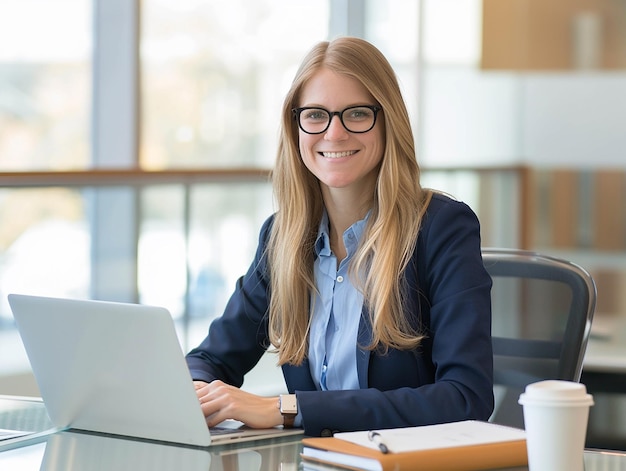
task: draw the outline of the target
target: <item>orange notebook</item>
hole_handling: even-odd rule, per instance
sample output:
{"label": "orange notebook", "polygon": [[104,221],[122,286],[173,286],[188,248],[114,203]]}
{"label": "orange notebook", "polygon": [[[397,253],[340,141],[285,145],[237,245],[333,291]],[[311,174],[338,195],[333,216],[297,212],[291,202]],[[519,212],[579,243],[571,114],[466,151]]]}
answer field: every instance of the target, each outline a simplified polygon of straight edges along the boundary
{"label": "orange notebook", "polygon": [[[347,469],[377,471],[403,471],[410,470],[433,471],[467,471],[493,469],[527,465],[526,439],[524,430],[478,421],[464,421],[453,423],[395,429],[377,430],[380,440],[373,442],[368,437],[368,432],[337,433],[333,438],[304,438],[302,458],[305,462],[312,462],[332,465]],[[379,448],[381,442],[390,450],[386,453],[381,452]]]}

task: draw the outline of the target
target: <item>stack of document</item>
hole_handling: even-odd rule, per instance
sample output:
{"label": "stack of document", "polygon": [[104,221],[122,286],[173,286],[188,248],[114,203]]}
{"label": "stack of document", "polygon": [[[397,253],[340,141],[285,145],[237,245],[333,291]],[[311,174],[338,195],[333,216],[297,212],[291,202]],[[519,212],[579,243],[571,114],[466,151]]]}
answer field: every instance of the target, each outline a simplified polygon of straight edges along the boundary
{"label": "stack of document", "polygon": [[462,421],[452,423],[371,431],[336,433],[332,438],[305,438],[302,457],[305,462],[328,464],[349,469],[359,469],[373,471],[393,471],[415,470],[446,471],[453,470],[464,471],[492,469],[527,465],[526,435],[524,430],[480,421]]}

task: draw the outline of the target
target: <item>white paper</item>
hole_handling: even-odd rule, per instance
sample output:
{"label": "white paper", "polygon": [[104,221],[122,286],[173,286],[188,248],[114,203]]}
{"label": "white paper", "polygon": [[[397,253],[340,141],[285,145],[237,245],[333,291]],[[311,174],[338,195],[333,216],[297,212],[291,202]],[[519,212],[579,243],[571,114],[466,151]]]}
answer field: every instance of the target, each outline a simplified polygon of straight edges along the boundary
{"label": "white paper", "polygon": [[382,471],[382,464],[377,460],[360,456],[317,449],[318,448],[304,447],[303,450],[303,455],[321,460],[322,462],[354,467],[367,471]]}
{"label": "white paper", "polygon": [[[377,430],[383,443],[387,446],[390,452],[397,453],[412,451],[442,448],[447,448],[505,442],[526,439],[525,430],[479,421],[462,421],[457,422],[425,426]],[[379,445],[369,440],[367,430],[359,432],[345,432],[333,434],[335,438],[345,440],[359,445],[377,450]]]}

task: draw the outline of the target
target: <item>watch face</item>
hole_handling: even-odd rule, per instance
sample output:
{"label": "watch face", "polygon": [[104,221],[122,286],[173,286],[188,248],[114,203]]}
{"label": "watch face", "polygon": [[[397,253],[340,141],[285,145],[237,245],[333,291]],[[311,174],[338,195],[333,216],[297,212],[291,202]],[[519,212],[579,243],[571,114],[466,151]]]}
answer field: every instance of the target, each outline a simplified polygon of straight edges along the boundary
{"label": "watch face", "polygon": [[286,414],[297,414],[297,401],[295,395],[280,395],[280,409],[281,413]]}

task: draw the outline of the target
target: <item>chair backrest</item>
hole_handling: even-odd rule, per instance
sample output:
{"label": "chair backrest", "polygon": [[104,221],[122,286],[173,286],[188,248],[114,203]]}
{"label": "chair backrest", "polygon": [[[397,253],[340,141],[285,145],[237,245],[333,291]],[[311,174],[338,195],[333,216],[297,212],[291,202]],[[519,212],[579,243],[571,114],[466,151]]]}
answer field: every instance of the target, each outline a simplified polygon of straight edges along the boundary
{"label": "chair backrest", "polygon": [[525,250],[484,248],[482,252],[484,265],[493,279],[492,298],[493,325],[492,332],[494,355],[494,392],[496,400],[496,407],[490,420],[494,422],[523,428],[523,411],[517,400],[527,384],[546,379],[580,380],[585,352],[596,302],[596,285],[590,274],[580,266],[565,260]]}

